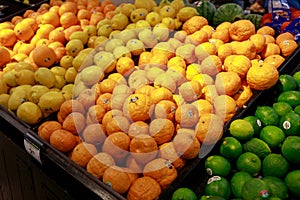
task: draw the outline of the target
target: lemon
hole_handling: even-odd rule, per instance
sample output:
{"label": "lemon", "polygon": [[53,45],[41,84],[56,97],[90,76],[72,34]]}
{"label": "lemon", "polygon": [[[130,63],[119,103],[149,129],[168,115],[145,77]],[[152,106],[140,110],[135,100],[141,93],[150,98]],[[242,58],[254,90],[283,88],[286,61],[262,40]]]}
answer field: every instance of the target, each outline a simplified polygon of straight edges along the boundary
{"label": "lemon", "polygon": [[40,110],[39,106],[32,102],[23,102],[18,108],[16,113],[18,118],[19,118],[30,125],[33,125],[38,123],[42,118],[43,117],[41,109]]}
{"label": "lemon", "polygon": [[176,12],[175,8],[171,5],[167,5],[163,6],[160,10],[159,15],[160,13],[161,18],[169,17],[171,18],[175,18],[176,14]]}
{"label": "lemon", "polygon": [[230,124],[229,131],[231,135],[240,141],[245,140],[247,140],[253,136],[254,132],[254,130],[250,122],[243,119],[234,119]]}
{"label": "lemon", "polygon": [[197,10],[196,9],[196,8],[188,6],[182,8],[178,11],[177,16],[177,17],[180,21],[184,22],[194,16],[197,16],[198,14]]}
{"label": "lemon", "polygon": [[262,163],[262,172],[264,176],[274,176],[280,178],[281,178],[287,174],[289,168],[289,164],[285,158],[280,154],[276,154],[272,153],[272,154],[267,155],[264,159]]}
{"label": "lemon", "polygon": [[146,15],[146,16],[145,20],[153,27],[157,24],[161,22],[161,17],[159,13],[153,11],[149,13]]}
{"label": "lemon", "polygon": [[115,14],[111,20],[111,25],[114,30],[121,30],[125,29],[128,24],[129,24],[129,20],[127,16],[126,15],[122,13],[117,13],[119,14]]}

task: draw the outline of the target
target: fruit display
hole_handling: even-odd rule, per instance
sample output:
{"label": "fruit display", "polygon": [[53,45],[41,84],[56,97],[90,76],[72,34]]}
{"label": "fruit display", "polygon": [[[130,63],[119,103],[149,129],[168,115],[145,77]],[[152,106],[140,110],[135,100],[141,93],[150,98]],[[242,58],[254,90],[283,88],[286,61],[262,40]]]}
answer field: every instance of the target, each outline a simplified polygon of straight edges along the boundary
{"label": "fruit display", "polygon": [[[0,24],[0,51],[2,56],[0,60],[0,105],[35,130],[38,136],[69,159],[120,194],[129,199],[156,199],[176,180],[189,162],[199,158],[202,146],[213,145],[222,138],[225,125],[231,122],[234,116],[247,107],[247,103],[255,93],[271,88],[278,82],[280,66],[298,47],[293,35],[287,32],[279,35],[269,26],[258,27],[259,19],[254,16],[246,16],[238,5],[229,3],[216,8],[207,2],[196,7],[179,0],[161,2],[136,0],[132,3],[115,4],[112,0],[65,0],[52,0],[41,5],[37,11],[28,10],[21,16],[15,16],[9,21]],[[239,136],[245,140],[253,136],[253,130],[248,132],[248,137]],[[246,128],[237,123],[239,129]]]}
{"label": "fruit display", "polygon": [[280,75],[276,84],[268,95],[272,97],[266,103],[262,97],[258,104],[254,105],[254,110],[231,122],[228,130],[213,152],[206,157],[202,169],[207,175],[206,184],[202,187],[202,191],[197,194],[191,189],[187,187],[178,188],[173,194],[173,199],[179,199],[178,194],[184,199],[192,195],[201,196],[201,199],[293,199],[299,198],[299,159],[298,155],[300,150],[299,146],[300,136],[300,115],[299,111],[300,105],[299,79],[300,73],[299,68],[293,75],[284,74]]}

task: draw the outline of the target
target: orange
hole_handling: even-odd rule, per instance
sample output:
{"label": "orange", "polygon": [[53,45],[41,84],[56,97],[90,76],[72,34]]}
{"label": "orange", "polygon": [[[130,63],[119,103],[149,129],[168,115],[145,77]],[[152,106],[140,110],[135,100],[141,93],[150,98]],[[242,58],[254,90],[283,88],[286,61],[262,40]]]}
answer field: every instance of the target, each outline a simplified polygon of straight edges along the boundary
{"label": "orange", "polygon": [[122,159],[126,156],[127,156],[130,144],[130,140],[129,136],[126,133],[122,132],[115,132],[108,136],[105,140],[102,147],[102,151],[107,153],[111,155],[113,157],[118,160]]}
{"label": "orange", "polygon": [[209,25],[205,25],[199,30],[202,30],[206,32],[209,38],[211,38],[213,32],[215,31],[213,27]]}
{"label": "orange", "polygon": [[11,55],[9,51],[4,47],[0,47],[0,53],[1,57],[0,62],[0,67],[4,67],[3,66],[11,61]]}
{"label": "orange", "polygon": [[103,144],[104,140],[105,140],[106,136],[104,132],[102,124],[96,123],[92,124],[90,124],[86,126],[82,133],[81,137],[85,142],[96,145]]}
{"label": "orange", "polygon": [[281,51],[281,54],[285,57],[286,57],[292,54],[298,46],[297,42],[293,39],[288,39],[284,40],[279,43],[279,47]]}
{"label": "orange", "polygon": [[49,67],[53,65],[56,61],[56,55],[53,49],[49,47],[43,46],[39,46],[41,47],[36,47],[32,52],[32,58],[35,64],[36,64],[40,67]]}
{"label": "orange", "polygon": [[157,181],[163,190],[167,188],[177,177],[178,174],[176,169],[168,160],[161,158],[157,158],[153,160],[146,164],[143,170],[143,174],[144,176],[148,176],[152,178]]}
{"label": "orange", "polygon": [[191,79],[197,81],[200,83],[200,84],[202,88],[206,86],[206,85],[210,85],[214,84],[214,80],[210,75],[206,74],[204,74],[200,73],[196,75]]}
{"label": "orange", "polygon": [[250,59],[254,59],[256,56],[256,48],[253,42],[249,40],[244,40],[246,41],[239,42],[235,41],[231,42],[231,47],[233,51],[234,54],[240,55],[244,55],[248,57]]}
{"label": "orange", "polygon": [[101,22],[102,18],[103,20],[105,16],[104,15],[102,12],[95,12],[91,14],[89,22],[90,25],[94,25],[96,26],[100,20]]}
{"label": "orange", "polygon": [[79,21],[76,15],[77,14],[75,14],[72,12],[67,12],[63,13],[60,17],[60,21],[61,25],[64,29],[66,29],[74,25],[78,25],[79,23]]}
{"label": "orange", "polygon": [[97,123],[101,123],[106,111],[105,108],[104,108],[100,105],[96,105],[98,104],[94,105],[93,105],[88,108],[86,109],[88,109],[86,113],[86,120],[87,124]]}
{"label": "orange", "polygon": [[29,27],[27,23],[25,24],[23,21],[15,25],[14,30],[15,34],[18,38],[19,39],[24,41],[28,41],[32,38],[35,33],[35,32],[30,25]]}
{"label": "orange", "polygon": [[210,55],[204,59],[201,63],[200,70],[201,73],[211,75],[209,76],[214,76],[218,73],[222,71],[222,60],[218,57],[220,56],[214,55]]}
{"label": "orange", "polygon": [[218,94],[225,94],[230,96],[236,94],[240,88],[241,84],[241,79],[237,73],[235,72],[228,71],[226,72],[221,72],[216,76],[215,85],[218,92]]}
{"label": "orange", "polygon": [[59,111],[60,115],[63,118],[61,119],[65,119],[70,113],[75,112],[79,112],[83,114],[85,113],[85,109],[81,103],[78,100],[72,99],[68,100],[67,100],[61,104]]}
{"label": "orange", "polygon": [[194,45],[198,45],[205,42],[208,42],[209,36],[208,38],[208,34],[205,31],[201,30],[199,30],[191,34],[186,37],[185,43],[190,43]]}
{"label": "orange", "polygon": [[110,93],[102,93],[104,94],[100,94],[96,101],[96,104],[99,105],[100,105],[107,111],[111,110],[111,102],[112,94]]}
{"label": "orange", "polygon": [[233,97],[235,100],[238,107],[241,108],[249,101],[253,94],[252,90],[251,89],[248,85],[242,85],[240,91],[235,95]]}
{"label": "orange", "polygon": [[130,94],[113,94],[111,100],[111,105],[112,109],[117,109],[122,110],[123,106],[124,103],[126,99],[129,95]]}
{"label": "orange", "polygon": [[171,91],[168,89],[164,87],[159,87],[161,88],[156,88],[155,90],[151,92],[150,97],[151,100],[153,104],[156,104],[162,100],[171,100],[173,99],[173,95]]}
{"label": "orange", "polygon": [[150,85],[143,85],[139,87],[135,90],[135,94],[144,94],[148,96],[149,96],[153,93],[152,92],[156,90],[157,89]]}
{"label": "orange", "polygon": [[225,95],[221,95],[217,97],[214,100],[213,107],[214,105],[215,114],[219,115],[223,120],[225,122],[229,121],[235,114],[236,112],[236,102],[231,96]]}
{"label": "orange", "polygon": [[125,193],[129,188],[131,184],[131,181],[128,175],[122,168],[115,166],[111,166],[105,170],[103,176],[103,182],[108,185],[110,185],[113,190],[121,194]]}
{"label": "orange", "polygon": [[56,130],[61,129],[62,127],[60,123],[56,121],[45,121],[47,122],[43,122],[38,128],[38,135],[43,139],[48,142],[49,142],[51,134]]}
{"label": "orange", "polygon": [[197,47],[196,45],[195,52],[195,56],[197,57],[198,61],[198,63],[200,63],[207,57],[211,55],[216,55],[217,51],[217,49],[215,45],[215,44],[212,43],[207,41],[207,42],[200,43]]}
{"label": "orange", "polygon": [[76,145],[71,153],[70,159],[80,166],[82,167],[86,167],[87,164],[92,157],[96,154],[97,154],[97,150],[95,146],[92,144],[90,144],[83,142]]}
{"label": "orange", "polygon": [[144,94],[133,94],[129,96],[124,103],[123,108],[123,112],[125,116],[129,119],[133,121],[143,121],[148,119],[151,117],[153,110],[152,105],[153,107],[153,102],[151,98],[148,96]]}
{"label": "orange", "polygon": [[182,30],[183,30],[188,34],[192,34],[197,31],[201,29],[203,26],[208,25],[208,23],[207,19],[201,16],[194,16],[184,22],[182,26]]}
{"label": "orange", "polygon": [[168,142],[159,146],[159,156],[162,158],[167,160],[172,163],[172,164],[176,169],[180,169],[185,165],[186,161],[186,159],[180,158],[180,157],[177,153],[173,142]]}
{"label": "orange", "polygon": [[229,29],[231,27],[232,23],[230,22],[224,21],[226,22],[223,22],[220,24],[214,29],[218,30],[216,31],[224,29]]}
{"label": "orange", "polygon": [[52,146],[58,150],[64,153],[65,153],[73,149],[76,145],[76,139],[74,135],[70,132],[66,130],[62,129],[57,129],[59,130],[56,130],[51,134],[50,139],[49,141]]}
{"label": "orange", "polygon": [[105,170],[111,166],[115,165],[115,162],[112,156],[104,152],[99,152],[90,159],[86,166],[87,172],[91,173],[94,176],[99,179],[100,178],[102,178],[105,171]]}
{"label": "orange", "polygon": [[186,129],[184,130],[183,130],[179,133],[176,134],[173,140],[174,146],[176,151],[179,156],[185,159],[192,159],[198,156],[200,149],[201,144],[200,143],[196,137],[196,135],[195,131],[186,131],[191,129]]}
{"label": "orange", "polygon": [[277,36],[275,41],[278,46],[282,41],[287,40],[295,40],[295,39],[294,35],[289,32],[284,32],[286,33],[282,33]]}
{"label": "orange", "polygon": [[105,5],[104,7],[102,6],[103,4],[102,2],[101,7],[103,7],[103,11],[103,12],[105,16],[108,12],[113,11],[116,9],[116,5],[115,5],[112,3]]}
{"label": "orange", "polygon": [[129,120],[126,117],[122,116],[114,116],[111,121],[105,127],[105,128],[107,135],[110,135],[116,132],[121,132],[119,131],[126,132],[127,134],[130,124]]}
{"label": "orange", "polygon": [[149,61],[150,66],[153,67],[154,67],[154,66],[165,70],[167,68],[168,58],[166,54],[156,54],[155,52],[154,56],[153,54]]}
{"label": "orange", "polygon": [[64,28],[65,37],[68,42],[70,39],[70,35],[74,32],[78,31],[82,31],[82,29],[80,25],[73,25],[67,28]]}
{"label": "orange", "polygon": [[38,35],[40,39],[48,39],[49,37],[50,32],[54,30],[56,28],[53,25],[49,24],[40,24],[40,25],[36,32],[36,35]]}
{"label": "orange", "polygon": [[275,55],[271,55],[266,57],[263,61],[263,62],[272,64],[273,65],[277,68],[279,68],[281,64],[285,61],[285,58],[280,55],[276,54]]}
{"label": "orange", "polygon": [[123,75],[124,76],[129,76],[131,73],[135,68],[135,64],[133,60],[131,59],[133,58],[127,57],[122,57],[120,58],[119,58],[116,64],[116,68],[117,72]]}
{"label": "orange", "polygon": [[41,24],[52,24],[55,28],[59,26],[60,26],[60,18],[58,14],[57,13],[48,11],[49,12],[47,12],[43,14],[42,15]]}
{"label": "orange", "polygon": [[138,121],[131,123],[128,129],[128,135],[131,139],[132,138],[139,134],[148,134],[149,132],[149,125],[145,122],[141,121]]}
{"label": "orange", "polygon": [[275,35],[275,31],[272,27],[268,26],[264,26],[260,27],[257,31],[258,34],[269,35],[274,37]]}
{"label": "orange", "polygon": [[180,67],[184,69],[186,69],[186,64],[185,60],[181,57],[179,56],[175,56],[168,60],[167,65],[170,69],[170,67],[174,67],[176,66]]}
{"label": "orange", "polygon": [[145,134],[139,134],[137,135],[131,139],[130,146],[130,152],[133,157],[137,162],[141,164],[145,164],[154,159],[156,156],[158,152],[158,147],[156,142],[154,138],[149,135]]}
{"label": "orange", "polygon": [[143,66],[147,64],[150,63],[150,60],[153,55],[151,52],[145,51],[141,53],[139,57],[138,64],[139,67],[145,67]]}
{"label": "orange", "polygon": [[241,77],[239,78],[244,78],[246,75],[248,71],[251,66],[251,62],[249,58],[243,55],[236,55],[232,56],[229,56],[225,59],[224,64],[225,70],[231,72],[235,72]]}
{"label": "orange", "polygon": [[123,115],[122,111],[115,109],[111,110],[110,110],[105,113],[102,120],[102,124],[105,128],[109,122],[110,123],[111,120],[116,116],[123,116]]}
{"label": "orange", "polygon": [[7,47],[12,47],[17,41],[17,37],[15,33],[14,34],[14,30],[10,29],[3,29],[1,30],[0,31],[0,45]]}
{"label": "orange", "polygon": [[175,132],[175,128],[173,123],[171,120],[167,119],[160,118],[156,118],[150,122],[149,129],[149,133],[155,140],[158,145],[171,141],[172,138]]}
{"label": "orange", "polygon": [[61,17],[64,13],[68,12],[77,13],[77,6],[75,2],[65,1],[67,2],[65,2],[61,5],[60,6],[58,12]]}
{"label": "orange", "polygon": [[155,105],[154,114],[155,118],[169,119],[169,120],[173,121],[175,118],[175,112],[177,107],[175,103],[173,101],[169,100],[161,100]]}
{"label": "orange", "polygon": [[86,121],[85,117],[82,113],[78,112],[72,112],[65,118],[62,124],[63,129],[64,129],[74,134],[75,135],[79,134],[83,130],[84,130],[86,124],[85,120]]}
{"label": "orange", "polygon": [[219,46],[223,45],[224,44],[225,44],[222,40],[218,39],[211,38],[210,37],[209,42],[215,45],[218,50]]}
{"label": "orange", "polygon": [[254,34],[250,36],[249,40],[254,44],[256,48],[256,52],[259,53],[264,49],[266,41],[266,39],[264,35],[260,34],[256,33],[258,34]]}
{"label": "orange", "polygon": [[280,55],[281,52],[280,49],[279,45],[278,45],[274,43],[267,43],[265,46],[265,47],[261,53],[259,54],[263,57],[261,58],[265,58],[271,55]]}
{"label": "orange", "polygon": [[204,143],[208,145],[214,144],[222,137],[223,133],[224,120],[218,115],[216,114],[210,113],[206,113],[202,115],[201,114],[199,121],[196,126],[195,129],[197,139],[203,144]]}
{"label": "orange", "polygon": [[197,100],[202,94],[202,88],[201,84],[198,81],[194,80],[190,80],[192,81],[188,81],[180,85],[178,88],[179,95],[181,95],[186,102],[191,102]]}
{"label": "orange", "polygon": [[91,16],[91,12],[90,14],[89,10],[85,9],[79,9],[77,13],[77,17],[79,21],[80,20],[85,19],[90,20]]}
{"label": "orange", "polygon": [[225,43],[227,44],[223,44],[218,47],[217,52],[217,56],[221,59],[222,63],[226,58],[227,57],[233,54],[233,52],[231,46],[232,45]]}
{"label": "orange", "polygon": [[185,104],[178,106],[175,112],[175,118],[176,122],[181,126],[179,127],[194,127],[196,124],[199,118],[199,114],[198,110],[196,106],[192,104]]}
{"label": "orange", "polygon": [[106,79],[102,80],[99,84],[100,92],[103,93],[113,93],[113,91],[115,87],[117,84],[117,82],[115,80],[111,79]]}
{"label": "orange", "polygon": [[199,99],[195,101],[192,104],[196,106],[198,110],[200,118],[203,114],[213,113],[213,105],[207,100],[203,99]]}
{"label": "orange", "polygon": [[244,41],[250,38],[251,35],[255,34],[255,27],[253,23],[249,20],[239,20],[232,23],[229,29],[229,33],[232,40],[237,41]]}
{"label": "orange", "polygon": [[48,38],[49,38],[49,42],[53,42],[55,41],[59,42],[63,44],[66,44],[66,41],[64,29],[61,27],[59,27],[55,29],[50,32]]}
{"label": "orange", "polygon": [[211,38],[216,39],[218,39],[224,42],[225,43],[229,42],[231,40],[229,32],[229,29],[227,28],[223,28],[225,29],[219,29],[217,30],[216,28],[215,33],[214,31],[211,37]]}
{"label": "orange", "polygon": [[162,191],[160,186],[157,181],[156,182],[153,178],[146,176],[138,178],[134,181],[127,194],[127,199],[130,200],[150,199],[157,199],[160,195]]}

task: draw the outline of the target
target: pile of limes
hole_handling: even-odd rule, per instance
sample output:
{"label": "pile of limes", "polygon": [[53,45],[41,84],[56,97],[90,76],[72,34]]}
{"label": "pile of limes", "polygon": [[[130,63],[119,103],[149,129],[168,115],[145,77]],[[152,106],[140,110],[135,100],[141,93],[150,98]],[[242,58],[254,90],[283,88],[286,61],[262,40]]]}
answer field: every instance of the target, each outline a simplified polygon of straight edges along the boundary
{"label": "pile of limes", "polygon": [[[222,139],[217,147],[217,153],[210,154],[205,160],[205,169],[209,177],[202,194],[198,194],[200,200],[209,199],[242,199],[246,200],[263,199],[281,200],[286,199],[300,199],[300,70],[292,75],[283,74],[279,76],[276,87],[276,97],[273,102],[268,102],[268,104],[258,105],[252,114],[232,121],[229,127],[228,134]],[[185,191],[189,194],[193,192],[187,188],[181,188],[180,198],[174,198],[171,200],[180,199],[192,199],[184,197]]]}

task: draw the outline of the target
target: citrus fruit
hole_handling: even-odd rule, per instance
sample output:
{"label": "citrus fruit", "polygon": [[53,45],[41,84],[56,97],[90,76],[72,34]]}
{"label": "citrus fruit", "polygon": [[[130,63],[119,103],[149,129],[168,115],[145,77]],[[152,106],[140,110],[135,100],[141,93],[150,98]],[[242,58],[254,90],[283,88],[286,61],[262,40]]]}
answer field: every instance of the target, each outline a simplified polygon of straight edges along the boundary
{"label": "citrus fruit", "polygon": [[295,90],[291,91],[287,91],[280,93],[277,99],[278,102],[285,102],[289,104],[293,107],[295,107],[300,104],[300,91],[296,91]]}
{"label": "citrus fruit", "polygon": [[299,71],[295,73],[294,72],[293,77],[296,82],[298,87],[300,86],[300,71]]}
{"label": "citrus fruit", "polygon": [[211,176],[215,176],[215,175],[219,176],[223,176],[224,177],[228,175],[231,171],[231,165],[229,161],[225,158],[221,156],[217,155],[210,155],[205,161],[205,168],[207,173]]}
{"label": "citrus fruit", "polygon": [[210,196],[204,195],[202,196],[201,196],[199,200],[225,200],[225,198],[217,196]]}
{"label": "citrus fruit", "polygon": [[245,171],[250,173],[250,174],[254,176],[258,174],[260,172],[262,163],[261,162],[260,158],[255,154],[250,152],[246,152],[242,154],[237,158],[236,165],[237,170],[241,171]]}
{"label": "citrus fruit", "polygon": [[258,106],[255,112],[255,116],[260,119],[260,120],[264,126],[269,125],[277,125],[279,121],[279,116],[274,109],[270,106]]}
{"label": "citrus fruit", "polygon": [[243,149],[241,144],[236,138],[232,137],[225,137],[222,142],[220,146],[220,154],[228,159],[232,160],[235,159],[242,153]]}
{"label": "citrus fruit", "polygon": [[294,76],[292,76],[288,74],[284,74],[280,75],[276,84],[276,85],[280,92],[284,91],[288,91],[295,90],[297,88],[297,84],[293,77]]}
{"label": "citrus fruit", "polygon": [[300,105],[299,105],[294,108],[294,112],[299,115],[300,115]]}
{"label": "citrus fruit", "polygon": [[296,196],[296,197],[300,197],[300,170],[292,170],[294,171],[290,171],[286,176],[284,180],[290,192]]}
{"label": "citrus fruit", "polygon": [[284,141],[281,147],[281,151],[282,155],[286,158],[288,162],[295,163],[300,163],[300,156],[299,158],[300,152],[300,137],[298,136],[288,136]]}
{"label": "citrus fruit", "polygon": [[252,137],[254,133],[254,130],[250,122],[243,119],[235,119],[235,120],[231,122],[229,129],[230,134],[237,139],[241,141],[244,140],[246,140]]}
{"label": "citrus fruit", "polygon": [[252,115],[249,115],[244,118],[243,119],[250,122],[251,123],[253,128],[254,128],[254,135],[258,135],[262,127],[262,124],[260,120],[256,116]]}
{"label": "citrus fruit", "polygon": [[262,172],[264,176],[273,176],[281,178],[282,177],[286,174],[289,168],[289,164],[285,158],[280,154],[276,154],[272,153],[265,157],[262,163]]}
{"label": "citrus fruit", "polygon": [[271,196],[272,197],[279,197],[281,199],[287,199],[288,197],[288,190],[287,186],[283,180],[277,177],[269,176],[265,176],[267,177],[263,177],[262,179],[268,186],[270,190]]}
{"label": "citrus fruit", "polygon": [[276,102],[274,103],[273,103],[272,107],[276,112],[279,116],[282,116],[288,113],[289,112],[293,109],[291,105],[286,102]]}
{"label": "citrus fruit", "polygon": [[234,196],[234,197],[241,198],[242,194],[242,189],[245,183],[251,179],[252,179],[252,175],[247,172],[243,171],[239,171],[235,173],[234,174],[230,181],[232,192]]}
{"label": "citrus fruit", "polygon": [[245,183],[242,189],[242,199],[244,200],[248,200],[261,199],[268,198],[270,194],[270,190],[268,186],[263,180],[257,178],[253,178],[251,179]]}
{"label": "citrus fruit", "polygon": [[212,196],[219,196],[224,198],[227,199],[229,198],[231,194],[231,190],[230,183],[223,177],[218,176],[214,176],[210,178],[209,178],[205,187],[205,195]]}
{"label": "citrus fruit", "polygon": [[262,140],[258,138],[251,138],[250,140],[243,144],[243,148],[245,152],[251,152],[255,154],[261,158],[263,158],[270,154],[271,152],[271,150],[267,143]]}
{"label": "citrus fruit", "polygon": [[295,135],[299,135],[300,133],[300,115],[292,111],[288,113],[280,118],[279,125],[280,128],[282,129],[286,136]]}
{"label": "citrus fruit", "polygon": [[280,147],[285,138],[285,134],[284,133],[279,127],[271,125],[267,125],[269,126],[265,126],[261,131],[259,136],[260,138],[261,139],[267,143],[270,148],[275,148]]}
{"label": "citrus fruit", "polygon": [[178,188],[172,195],[172,196],[171,200],[197,200],[197,195],[196,197],[195,191],[194,193],[191,189],[187,188]]}

